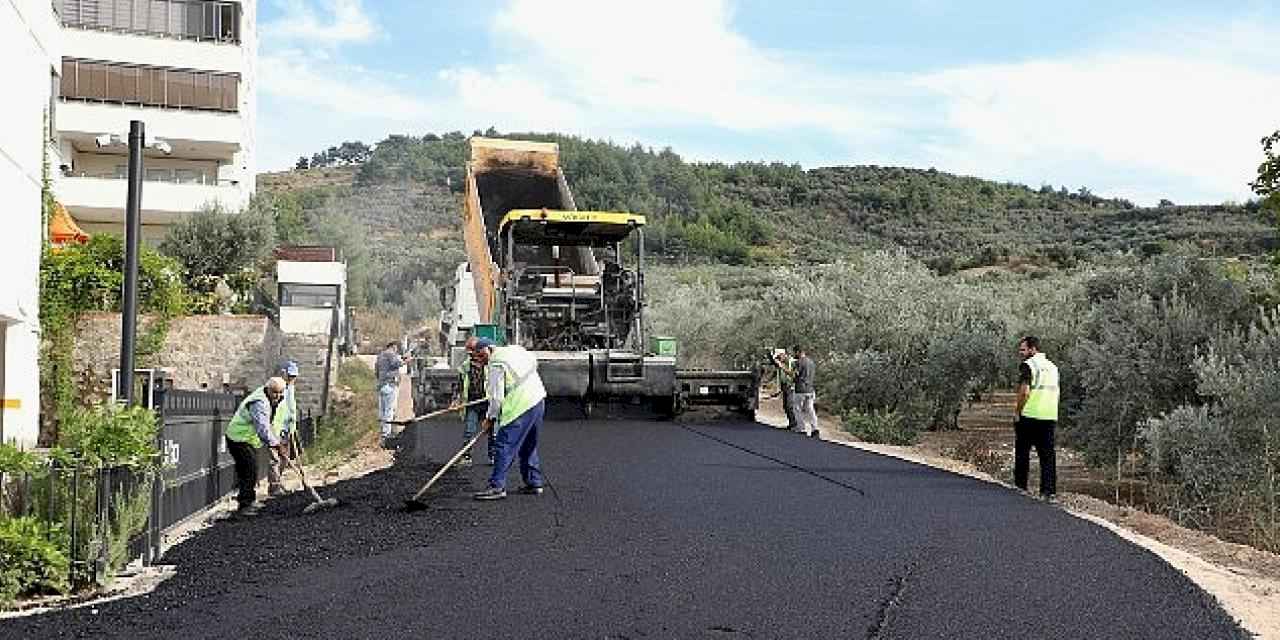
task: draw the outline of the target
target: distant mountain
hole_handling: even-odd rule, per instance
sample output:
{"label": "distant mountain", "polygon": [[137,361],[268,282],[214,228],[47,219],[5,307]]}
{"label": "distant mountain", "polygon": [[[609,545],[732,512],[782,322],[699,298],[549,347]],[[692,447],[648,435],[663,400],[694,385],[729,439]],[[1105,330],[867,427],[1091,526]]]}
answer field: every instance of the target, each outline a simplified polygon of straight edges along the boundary
{"label": "distant mountain", "polygon": [[[1014,259],[1061,266],[1119,250],[1158,254],[1174,243],[1187,242],[1220,255],[1257,254],[1278,247],[1277,229],[1261,216],[1256,204],[1142,208],[1122,199],[1096,197],[1086,188],[1031,187],[920,169],[872,166],[834,167],[807,170],[783,163],[689,163],[674,152],[552,134],[508,134],[501,137],[559,142],[563,167],[580,209],[631,210],[649,215],[648,244],[652,253],[667,260],[767,264],[829,261],[863,248],[902,247],[942,271],[1002,263]],[[457,132],[419,137],[392,136],[372,147],[349,142],[300,160],[296,171],[259,175],[259,190],[289,199],[302,209],[347,218],[366,231],[370,262],[369,303],[400,304],[413,283],[444,283],[462,255],[458,218],[460,185],[467,151],[465,135]]]}

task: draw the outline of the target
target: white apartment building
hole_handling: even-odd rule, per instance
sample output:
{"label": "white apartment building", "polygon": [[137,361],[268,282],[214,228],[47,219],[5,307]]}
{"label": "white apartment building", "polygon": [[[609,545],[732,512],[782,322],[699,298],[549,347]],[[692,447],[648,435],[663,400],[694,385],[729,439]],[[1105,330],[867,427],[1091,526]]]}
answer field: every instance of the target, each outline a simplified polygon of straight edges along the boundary
{"label": "white apartment building", "polygon": [[0,111],[4,116],[4,126],[0,127],[0,192],[3,196],[5,232],[0,235],[0,332],[0,441],[15,442],[26,449],[35,445],[38,435],[39,397],[38,351],[39,337],[38,303],[40,254],[42,237],[41,188],[44,154],[55,134],[44,122],[61,62],[60,27],[48,0],[0,0],[0,54],[6,62],[2,73],[8,94]]}
{"label": "white apartment building", "polygon": [[142,205],[143,237],[155,241],[162,237],[168,225],[207,204],[219,203],[232,212],[246,205],[255,185],[256,0],[226,1],[200,0],[52,0],[62,28],[55,120],[59,156],[55,171],[55,195],[85,232],[123,232],[129,121],[143,120],[148,145],[163,141],[165,150],[149,149],[144,153],[144,179]]}

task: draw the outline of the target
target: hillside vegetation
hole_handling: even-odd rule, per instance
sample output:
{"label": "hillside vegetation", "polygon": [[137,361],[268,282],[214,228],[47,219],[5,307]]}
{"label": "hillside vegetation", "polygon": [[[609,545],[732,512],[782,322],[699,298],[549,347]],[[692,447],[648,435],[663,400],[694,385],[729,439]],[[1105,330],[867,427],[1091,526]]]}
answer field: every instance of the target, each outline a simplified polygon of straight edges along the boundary
{"label": "hillside vegetation", "polygon": [[[932,169],[868,166],[804,169],[791,163],[687,163],[676,152],[551,134],[517,133],[501,137],[554,141],[560,144],[563,167],[580,209],[639,211],[651,218],[646,240],[651,254],[669,262],[774,265],[832,262],[869,249],[900,248],[942,274],[965,268],[1024,262],[1065,268],[1097,256],[1126,252],[1155,256],[1180,243],[1192,243],[1208,255],[1260,254],[1277,246],[1277,232],[1254,204],[1140,208],[1123,199],[1097,197],[1086,188],[1032,187],[949,174]],[[368,306],[388,305],[404,311],[407,319],[434,312],[435,293],[426,301],[410,292],[434,292],[463,257],[457,219],[467,143],[464,133],[417,136],[393,135],[371,147],[355,141],[300,159],[296,171],[259,176],[259,185],[278,216],[301,231],[285,241],[323,241],[340,245],[352,266],[353,301]]]}

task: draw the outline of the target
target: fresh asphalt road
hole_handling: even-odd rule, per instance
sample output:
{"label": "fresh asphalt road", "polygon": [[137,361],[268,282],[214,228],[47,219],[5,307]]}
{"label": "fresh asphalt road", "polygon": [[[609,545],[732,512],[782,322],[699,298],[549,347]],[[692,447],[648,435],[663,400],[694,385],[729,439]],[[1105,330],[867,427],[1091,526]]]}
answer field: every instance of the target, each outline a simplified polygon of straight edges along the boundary
{"label": "fresh asphalt road", "polygon": [[[668,422],[596,419],[546,423],[541,451],[553,492],[483,504],[468,499],[489,470],[482,465],[449,475],[425,513],[402,514],[397,508],[439,464],[403,461],[388,470],[329,488],[344,504],[332,511],[299,516],[306,499],[297,494],[270,503],[261,518],[219,524],[169,551],[179,573],[151,594],[75,610],[0,621],[0,638],[56,637],[501,638],[1226,638],[1247,637],[1210,597],[1156,557],[1089,523],[995,485],[741,421]],[[462,442],[455,420],[422,428],[422,442],[438,462]]]}

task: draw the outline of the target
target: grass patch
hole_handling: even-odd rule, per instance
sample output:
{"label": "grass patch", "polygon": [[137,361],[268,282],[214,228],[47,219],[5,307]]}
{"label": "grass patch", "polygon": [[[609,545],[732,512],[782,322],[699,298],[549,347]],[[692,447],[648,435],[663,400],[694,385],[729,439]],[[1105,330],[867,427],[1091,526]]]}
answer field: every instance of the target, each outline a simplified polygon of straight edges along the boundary
{"label": "grass patch", "polygon": [[378,402],[374,372],[363,362],[354,358],[343,360],[339,366],[337,380],[339,388],[345,387],[334,401],[328,413],[318,421],[315,441],[308,451],[309,463],[324,468],[332,468],[344,461],[363,439],[376,436],[378,428]]}
{"label": "grass patch", "polygon": [[1006,464],[1005,456],[998,449],[994,448],[984,438],[975,436],[965,440],[944,453],[951,458],[970,463],[979,471],[985,473],[995,479],[1004,479],[1010,475],[1010,471]]}
{"label": "grass patch", "polygon": [[905,446],[915,444],[920,434],[910,427],[899,414],[891,412],[873,412],[869,413],[853,410],[844,415],[842,425],[846,431],[858,438],[871,443]]}

